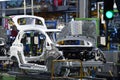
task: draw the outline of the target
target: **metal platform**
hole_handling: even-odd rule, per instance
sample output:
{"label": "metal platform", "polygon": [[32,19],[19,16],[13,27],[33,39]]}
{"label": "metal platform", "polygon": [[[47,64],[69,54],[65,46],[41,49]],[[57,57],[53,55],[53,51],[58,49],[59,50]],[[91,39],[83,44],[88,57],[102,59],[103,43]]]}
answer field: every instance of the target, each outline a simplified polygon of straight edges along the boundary
{"label": "metal platform", "polygon": [[[91,60],[92,61],[83,61],[82,63],[82,67],[96,67],[103,66],[103,62],[99,61],[95,61]],[[70,66],[79,67],[80,67],[80,62],[73,62],[69,64]]]}
{"label": "metal platform", "polygon": [[40,80],[38,79],[45,80],[51,80],[51,74],[49,72],[39,73],[28,73],[26,74],[22,72],[18,72],[10,71],[7,73],[10,75],[15,75],[16,76],[16,80],[24,80],[22,79],[27,80]]}
{"label": "metal platform", "polygon": [[[8,72],[9,75],[15,75],[15,80],[23,80],[24,79],[24,80],[51,80],[51,73],[48,72],[44,72],[44,73],[29,73],[29,74],[25,74],[20,72],[14,72],[14,71],[10,71]],[[59,80],[76,80],[75,78],[62,78],[62,79],[59,79]],[[54,80],[58,80],[58,79],[54,79]],[[77,80],[78,80],[78,79]]]}
{"label": "metal platform", "polygon": [[9,57],[5,56],[0,56],[0,60],[11,60]]}
{"label": "metal platform", "polygon": [[103,66],[103,62],[99,61],[94,61],[90,60],[92,61],[87,61],[83,62],[83,67],[92,66],[92,67],[96,67]]}

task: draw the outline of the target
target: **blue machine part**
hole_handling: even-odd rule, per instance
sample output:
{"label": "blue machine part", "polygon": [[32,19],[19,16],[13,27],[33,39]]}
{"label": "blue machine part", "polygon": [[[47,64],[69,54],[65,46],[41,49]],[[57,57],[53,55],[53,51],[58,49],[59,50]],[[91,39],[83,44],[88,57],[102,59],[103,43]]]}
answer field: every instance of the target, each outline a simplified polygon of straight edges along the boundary
{"label": "blue machine part", "polygon": [[57,23],[57,21],[47,21],[45,22],[48,29],[56,29]]}

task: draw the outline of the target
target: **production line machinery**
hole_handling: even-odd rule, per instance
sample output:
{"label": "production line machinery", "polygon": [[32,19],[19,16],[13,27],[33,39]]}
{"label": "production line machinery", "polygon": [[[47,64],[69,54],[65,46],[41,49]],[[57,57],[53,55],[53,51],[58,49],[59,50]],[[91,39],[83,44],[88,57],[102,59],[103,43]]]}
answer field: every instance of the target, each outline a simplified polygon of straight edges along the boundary
{"label": "production line machinery", "polygon": [[[95,47],[94,46],[92,42],[86,37],[81,36],[77,35],[73,36],[67,36],[65,39],[59,40],[55,43],[53,42],[55,38],[53,38],[48,34],[51,33],[59,32],[61,30],[53,29],[47,29],[43,18],[41,17],[32,16],[28,15],[17,15],[15,16],[11,16],[9,17],[11,21],[8,22],[14,23],[14,26],[12,26],[12,29],[17,30],[17,35],[13,37],[11,38],[13,38],[12,42],[8,51],[9,51],[7,55],[6,56],[6,61],[8,58],[10,62],[9,66],[13,66],[11,67],[15,68],[10,70],[20,71],[22,68],[22,73],[28,74],[35,73],[52,72],[52,61],[55,60],[57,61],[62,60],[66,62],[59,62],[54,66],[53,66],[55,70],[54,73],[55,76],[59,76],[59,75],[63,76],[67,76],[71,73],[72,69],[69,69],[69,63],[70,63],[70,66],[74,68],[75,67],[79,67],[81,63],[75,62],[67,62],[67,60],[72,59],[78,59],[83,62],[82,63],[84,68],[83,71],[88,71],[90,67],[97,67],[101,66],[104,62],[106,62],[104,55],[104,53],[99,49]],[[65,69],[61,69],[65,66],[64,65],[66,66]],[[61,42],[61,41],[63,41],[62,45]],[[75,55],[78,54],[79,54],[79,56]],[[69,56],[70,53],[70,58]],[[86,75],[89,76],[91,75]],[[58,36],[57,34],[56,36]],[[69,51],[68,49],[69,47]],[[67,53],[67,57],[66,55]],[[10,28],[11,30],[11,27]],[[73,40],[70,40],[71,39]]]}

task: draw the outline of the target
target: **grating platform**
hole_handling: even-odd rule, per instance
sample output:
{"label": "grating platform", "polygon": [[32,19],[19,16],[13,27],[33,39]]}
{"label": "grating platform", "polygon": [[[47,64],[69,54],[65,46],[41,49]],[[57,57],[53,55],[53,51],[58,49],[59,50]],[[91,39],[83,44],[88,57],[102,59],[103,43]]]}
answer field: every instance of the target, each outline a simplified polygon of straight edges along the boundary
{"label": "grating platform", "polygon": [[10,58],[6,56],[0,56],[0,60],[10,60]]}

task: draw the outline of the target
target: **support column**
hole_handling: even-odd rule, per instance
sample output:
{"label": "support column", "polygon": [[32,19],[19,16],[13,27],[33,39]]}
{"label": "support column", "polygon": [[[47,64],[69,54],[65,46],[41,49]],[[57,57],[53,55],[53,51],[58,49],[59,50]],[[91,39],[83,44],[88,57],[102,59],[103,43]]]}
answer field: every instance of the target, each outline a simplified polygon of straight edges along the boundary
{"label": "support column", "polygon": [[2,2],[2,27],[5,27],[5,18],[4,17],[6,16],[5,9],[5,2]]}
{"label": "support column", "polygon": [[26,0],[24,0],[24,15],[26,15]]}
{"label": "support column", "polygon": [[31,0],[31,11],[32,15],[34,15],[34,11],[33,4],[33,0]]}
{"label": "support column", "polygon": [[88,9],[89,11],[88,4],[89,0],[78,0],[78,17],[83,18],[88,18],[88,11],[89,13]]}
{"label": "support column", "polygon": [[65,21],[66,23],[69,22],[68,17],[68,13],[65,13]]}

